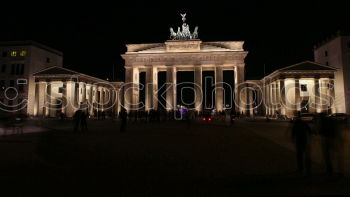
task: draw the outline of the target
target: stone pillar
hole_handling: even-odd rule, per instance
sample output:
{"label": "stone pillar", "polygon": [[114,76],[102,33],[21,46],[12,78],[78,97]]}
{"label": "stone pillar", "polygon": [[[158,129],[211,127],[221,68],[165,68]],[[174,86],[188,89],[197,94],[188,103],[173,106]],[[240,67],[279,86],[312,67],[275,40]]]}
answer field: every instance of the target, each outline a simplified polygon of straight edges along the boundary
{"label": "stone pillar", "polygon": [[280,91],[279,101],[281,110],[280,111],[282,115],[286,115],[286,101],[285,86],[285,81],[284,79],[280,79],[279,82],[279,93]]}
{"label": "stone pillar", "polygon": [[134,69],[133,67],[133,84],[134,82],[133,89],[133,93],[132,98],[133,108],[134,110],[138,110],[140,106],[139,105],[139,68],[135,67]]}
{"label": "stone pillar", "polygon": [[77,109],[76,100],[76,83],[72,81],[67,81],[66,84],[66,90],[65,88],[66,94],[65,92],[67,104],[66,109],[66,116],[69,117],[73,117],[74,114]]}
{"label": "stone pillar", "polygon": [[269,115],[269,111],[267,110],[269,110],[268,101],[268,89],[266,83],[266,82],[264,79],[263,86],[263,98],[264,98],[263,102],[265,110],[265,115]]}
{"label": "stone pillar", "polygon": [[277,95],[278,91],[277,92],[278,88],[278,83],[279,82],[275,81],[273,83],[273,113],[275,116],[278,109]]}
{"label": "stone pillar", "polygon": [[158,68],[155,66],[153,66],[152,69],[152,96],[153,94],[152,101],[152,108],[155,110],[159,109],[158,108]]}
{"label": "stone pillar", "polygon": [[335,100],[335,94],[334,79],[329,79],[329,99],[331,110],[330,108],[331,112],[332,113],[336,113]]}
{"label": "stone pillar", "polygon": [[280,102],[279,104],[281,93],[279,85],[280,87],[280,83],[278,79],[275,83],[275,111],[277,111],[280,115],[281,113],[281,107]]}
{"label": "stone pillar", "polygon": [[195,65],[194,68],[194,81],[195,99],[195,108],[197,112],[201,112],[202,110],[203,97],[202,84],[202,69],[201,65]]}
{"label": "stone pillar", "polygon": [[321,113],[320,102],[320,89],[319,78],[315,78],[314,81],[314,106],[316,110],[317,113]]}
{"label": "stone pillar", "polygon": [[167,85],[166,100],[166,107],[168,111],[171,110],[176,110],[176,72],[176,67],[174,66],[169,66],[167,67],[166,80]]}
{"label": "stone pillar", "polygon": [[93,90],[92,97],[93,97],[92,100],[92,112],[94,116],[98,115],[94,113],[96,112],[97,113],[99,109],[98,102],[99,98],[98,97],[98,92],[97,85],[93,84],[92,87],[92,92]]}
{"label": "stone pillar", "polygon": [[216,110],[217,112],[221,112],[223,109],[223,108],[224,102],[223,104],[224,98],[223,80],[223,68],[220,66],[216,65],[215,70],[215,96]]}
{"label": "stone pillar", "polygon": [[297,111],[301,111],[301,107],[300,103],[301,105],[300,101],[301,103],[300,98],[300,90],[299,79],[295,79],[295,110]]}
{"label": "stone pillar", "polygon": [[45,102],[44,100],[45,111],[44,116],[46,117],[50,117],[50,111],[52,106],[51,95],[52,86],[51,82],[47,82],[47,84],[45,90]]}
{"label": "stone pillar", "polygon": [[152,109],[154,105],[154,101],[153,101],[155,98],[153,88],[154,90],[154,83],[153,85],[154,79],[154,74],[153,72],[154,68],[152,67],[148,67],[146,71],[146,75],[145,98],[145,110],[148,111]]}
{"label": "stone pillar", "polygon": [[99,107],[99,111],[102,112],[104,111],[104,92],[102,87],[99,87],[98,89],[100,93],[99,96],[99,102],[98,103]]}
{"label": "stone pillar", "polygon": [[62,88],[62,104],[61,113],[66,114],[67,102],[67,97],[66,93],[67,83],[66,81],[63,81]]}
{"label": "stone pillar", "polygon": [[244,66],[235,66],[234,71],[235,79],[235,100],[236,112],[242,112],[244,108],[242,105],[242,103],[240,101],[240,96],[239,94],[241,87],[239,84],[243,83],[245,79],[244,74]]}
{"label": "stone pillar", "polygon": [[115,100],[116,104],[115,102],[116,108],[116,115],[119,116],[119,113],[121,109],[122,104],[120,98],[120,94],[122,94],[122,88],[118,88],[120,89],[117,89],[115,93],[116,93],[116,102]]}
{"label": "stone pillar", "polygon": [[91,116],[93,115],[93,111],[92,108],[93,110],[92,99],[92,85],[90,84],[86,84],[85,93],[86,100],[85,101],[87,104],[87,113],[90,117]]}
{"label": "stone pillar", "polygon": [[86,83],[81,83],[82,89],[82,97],[81,102],[82,102],[86,103],[87,101],[87,94],[86,96],[87,92],[86,87]]}
{"label": "stone pillar", "polygon": [[124,104],[126,109],[129,113],[130,110],[137,110],[139,107],[139,68],[137,67],[126,67],[125,82],[126,80],[125,91],[125,100]]}
{"label": "stone pillar", "polygon": [[38,81],[40,82],[36,82],[35,94],[35,98],[34,115],[37,116],[43,116],[44,114],[45,96],[45,91],[47,83],[43,81]]}
{"label": "stone pillar", "polygon": [[251,117],[254,117],[254,91],[255,90],[252,89],[248,90],[249,94],[249,113]]}
{"label": "stone pillar", "polygon": [[271,115],[271,100],[270,91],[271,93],[270,89],[270,85],[269,82],[266,86],[266,94],[267,98],[266,103],[268,115]]}
{"label": "stone pillar", "polygon": [[126,67],[125,70],[125,84],[124,101],[124,105],[125,109],[129,112],[131,107],[132,101],[132,97],[133,75],[133,71],[132,67]]}
{"label": "stone pillar", "polygon": [[274,97],[273,88],[274,90],[273,86],[273,82],[272,81],[269,85],[269,96],[270,100],[269,98],[270,102],[270,115],[274,115]]}

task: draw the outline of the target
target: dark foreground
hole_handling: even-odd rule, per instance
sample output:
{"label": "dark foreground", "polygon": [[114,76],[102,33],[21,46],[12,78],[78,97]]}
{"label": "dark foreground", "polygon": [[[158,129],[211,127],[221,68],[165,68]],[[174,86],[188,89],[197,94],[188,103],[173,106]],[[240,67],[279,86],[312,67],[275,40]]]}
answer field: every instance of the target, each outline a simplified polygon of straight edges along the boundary
{"label": "dark foreground", "polygon": [[[44,128],[45,132],[0,137],[0,196],[43,196],[47,197],[58,196],[153,196],[220,196],[303,195],[350,195],[350,182],[348,170],[344,177],[325,174],[322,159],[317,152],[313,155],[312,174],[306,177],[296,172],[296,165],[295,154],[285,132],[288,125],[283,122],[256,122],[240,121],[231,127],[221,124],[192,124],[189,128],[186,123],[180,122],[154,123],[150,124],[140,123],[129,126],[127,132],[120,134],[117,122],[107,120],[89,122],[89,133],[73,133],[71,122],[49,121],[37,121],[32,123]],[[345,155],[347,164],[350,155]]]}

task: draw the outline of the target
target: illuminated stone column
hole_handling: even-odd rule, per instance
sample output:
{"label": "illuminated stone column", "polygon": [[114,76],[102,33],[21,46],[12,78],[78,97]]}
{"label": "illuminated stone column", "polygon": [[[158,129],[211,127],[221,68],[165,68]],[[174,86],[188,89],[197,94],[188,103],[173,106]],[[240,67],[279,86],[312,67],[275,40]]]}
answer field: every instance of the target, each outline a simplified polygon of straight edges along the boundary
{"label": "illuminated stone column", "polygon": [[67,86],[67,82],[65,81],[61,82],[63,83],[62,88],[62,104],[61,113],[66,114],[67,100],[66,90]]}
{"label": "illuminated stone column", "polygon": [[268,100],[268,85],[267,87],[266,82],[264,82],[263,87],[263,95],[264,99],[263,102],[265,109],[265,115],[269,115],[269,111]]}
{"label": "illuminated stone column", "polygon": [[126,83],[125,88],[125,100],[124,105],[127,111],[134,110],[136,110],[140,107],[138,106],[139,100],[139,68],[137,67],[126,67],[125,80]]}
{"label": "illuminated stone column", "polygon": [[244,82],[244,67],[242,66],[236,66],[234,67],[235,83],[235,100],[236,112],[240,112],[240,113],[244,111],[244,109],[245,109],[240,100],[241,99],[239,94],[240,92],[241,87],[242,86],[238,85]]}
{"label": "illuminated stone column", "polygon": [[111,107],[113,100],[113,94],[112,90],[108,89],[110,88],[105,88],[105,94],[106,92],[105,97],[106,95],[105,99],[105,103],[106,105],[105,110],[109,111],[110,113],[112,109]]}
{"label": "illuminated stone column", "polygon": [[216,110],[217,112],[221,112],[223,109],[224,94],[223,85],[223,68],[220,66],[216,65],[215,70],[215,96]]}
{"label": "illuminated stone column", "polygon": [[286,114],[288,117],[292,117],[294,116],[295,108],[295,82],[294,78],[286,78],[285,81],[285,92],[286,98],[285,96],[286,101],[286,105],[285,106],[286,110]]}
{"label": "illuminated stone column", "polygon": [[88,106],[87,111],[88,115],[91,116],[93,115],[93,111],[92,98],[92,85],[88,83],[87,82],[85,91],[86,101],[85,101],[87,104],[87,108]]}
{"label": "illuminated stone column", "polygon": [[202,69],[201,65],[195,65],[194,68],[194,79],[195,87],[194,85],[195,95],[195,108],[197,112],[201,112],[202,110],[203,95],[202,86]]}
{"label": "illuminated stone column", "polygon": [[269,96],[270,100],[269,98],[270,102],[269,102],[270,104],[270,115],[274,115],[274,95],[273,88],[274,90],[273,86],[273,82],[271,83],[269,83]]}
{"label": "illuminated stone column", "polygon": [[280,84],[279,80],[276,80],[275,83],[275,111],[277,111],[280,115],[281,113],[280,97],[281,95],[280,88]]}
{"label": "illuminated stone column", "polygon": [[169,66],[167,67],[166,76],[167,89],[166,96],[166,107],[168,111],[171,110],[176,110],[176,73],[177,71],[175,66]]}
{"label": "illuminated stone column", "polygon": [[271,102],[270,91],[271,93],[270,88],[270,84],[269,82],[266,86],[266,98],[267,114],[270,115],[271,115]]}
{"label": "illuminated stone column", "polygon": [[322,79],[320,79],[320,106],[321,112],[326,112],[326,109],[328,105],[327,104],[327,97],[328,89],[326,85],[327,85],[327,84],[324,78]]}
{"label": "illuminated stone column", "polygon": [[315,78],[314,81],[314,107],[316,108],[316,112],[319,113],[321,113],[322,109],[321,111],[320,100],[320,89],[319,78]]}
{"label": "illuminated stone column", "polygon": [[34,111],[34,115],[37,116],[43,116],[44,114],[45,96],[45,91],[47,83],[43,81],[38,81],[40,82],[36,82],[35,93],[35,98]]}
{"label": "illuminated stone column", "polygon": [[124,105],[125,109],[129,112],[130,110],[132,99],[132,88],[133,78],[132,71],[133,71],[131,67],[125,67],[125,83],[124,100]]}
{"label": "illuminated stone column", "polygon": [[66,90],[65,88],[66,93],[65,94],[67,98],[66,101],[67,101],[66,112],[66,116],[69,117],[73,117],[74,113],[77,109],[76,102],[76,83],[72,81],[67,81],[66,84]]}
{"label": "illuminated stone column", "polygon": [[153,66],[152,69],[152,96],[153,94],[152,101],[152,108],[155,110],[159,109],[158,108],[158,68],[155,66]]}
{"label": "illuminated stone column", "polygon": [[274,99],[273,106],[275,116],[277,111],[278,113],[278,81],[274,81],[273,86],[273,90],[274,94],[273,94],[274,96],[273,101]]}
{"label": "illuminated stone column", "polygon": [[115,89],[112,91],[114,96],[113,103],[112,102],[113,106],[112,106],[114,109],[114,113],[115,117],[118,117],[120,111],[120,107],[119,94],[119,90]]}
{"label": "illuminated stone column", "polygon": [[133,108],[134,110],[138,110],[139,108],[139,83],[140,85],[139,80],[139,68],[133,68],[133,84],[134,82],[133,89],[133,100],[132,98]]}
{"label": "illuminated stone column", "polygon": [[81,102],[85,103],[86,101],[86,97],[87,99],[86,94],[86,83],[84,82],[80,82],[79,85],[81,89],[80,92],[81,90],[81,97],[80,102]]}
{"label": "illuminated stone column", "polygon": [[279,94],[280,92],[279,101],[281,110],[280,110],[282,115],[286,115],[286,101],[285,86],[285,81],[284,79],[280,79],[279,82]]}
{"label": "illuminated stone column", "polygon": [[295,111],[301,111],[301,107],[300,103],[301,105],[300,96],[300,88],[299,79],[295,79]]}
{"label": "illuminated stone column", "polygon": [[145,107],[146,111],[148,111],[152,109],[157,109],[158,102],[158,98],[157,91],[158,87],[157,82],[158,82],[157,77],[158,79],[158,74],[157,67],[153,66],[150,67],[146,69],[146,88],[145,93],[146,91],[145,103]]}
{"label": "illuminated stone column", "polygon": [[329,79],[329,100],[331,107],[330,105],[331,109],[331,113],[336,113],[335,100],[335,94],[334,79]]}
{"label": "illuminated stone column", "polygon": [[93,84],[92,87],[92,98],[93,96],[92,101],[92,112],[94,116],[98,114],[95,114],[96,111],[97,113],[99,109],[98,100],[99,100],[98,97],[98,92],[97,85]]}
{"label": "illuminated stone column", "polygon": [[253,104],[254,98],[254,94],[253,90],[254,91],[253,89],[250,89],[248,90],[249,94],[248,100],[249,102],[249,113],[251,117],[254,117],[254,102]]}
{"label": "illuminated stone column", "polygon": [[98,90],[100,94],[99,95],[99,100],[98,104],[99,108],[99,111],[102,112],[104,111],[104,105],[103,107],[104,101],[104,92],[102,87],[100,87],[102,86],[98,87]]}
{"label": "illuminated stone column", "polygon": [[46,104],[44,104],[45,108],[45,117],[50,117],[50,110],[52,106],[51,105],[52,101],[51,100],[51,96],[52,86],[51,82],[48,82],[45,89],[45,99],[44,103]]}

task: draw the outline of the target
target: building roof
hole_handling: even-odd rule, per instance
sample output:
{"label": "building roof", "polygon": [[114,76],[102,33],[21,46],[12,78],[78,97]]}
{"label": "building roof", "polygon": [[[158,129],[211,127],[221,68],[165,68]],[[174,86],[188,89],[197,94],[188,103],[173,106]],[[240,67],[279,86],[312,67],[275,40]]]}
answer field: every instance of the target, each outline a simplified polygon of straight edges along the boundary
{"label": "building roof", "polygon": [[81,73],[65,68],[56,66],[51,66],[53,67],[49,67],[42,70],[33,74],[34,77],[41,78],[58,78],[63,77],[61,78],[80,77],[85,79],[89,79],[90,81],[101,82],[109,83],[110,82],[99,78],[98,78],[88,75]]}
{"label": "building roof", "polygon": [[[217,52],[238,51],[244,51],[243,47],[244,41],[219,41],[215,42],[202,42],[200,45],[200,51],[198,52]],[[152,43],[148,44],[127,44],[127,54],[138,53],[165,53],[167,52],[166,47],[166,43]],[[187,42],[193,42],[194,40],[183,41],[181,40],[179,41],[169,41],[172,42],[181,42],[185,44]]]}
{"label": "building roof", "polygon": [[278,70],[279,71],[302,71],[313,70],[311,71],[320,70],[335,70],[337,69],[333,67],[320,64],[310,61],[305,61],[300,63],[299,63],[289,66],[286,67]]}
{"label": "building roof", "polygon": [[27,41],[0,41],[0,46],[10,46],[8,47],[15,46],[34,46],[39,48],[50,52],[60,56],[63,56],[63,54],[62,52],[55,49],[54,49],[42,44],[35,41],[29,40],[25,40]]}
{"label": "building roof", "polygon": [[311,75],[318,74],[326,74],[334,73],[337,69],[333,67],[325,65],[310,61],[304,61],[299,63],[279,69],[264,77],[262,80],[271,79],[277,77],[281,75],[291,75],[289,74],[296,75],[294,74],[301,75],[308,75],[313,74]]}
{"label": "building roof", "polygon": [[34,76],[41,75],[52,75],[57,74],[70,75],[74,75],[79,74],[81,73],[64,68],[55,66],[53,67],[46,68],[34,74]]}

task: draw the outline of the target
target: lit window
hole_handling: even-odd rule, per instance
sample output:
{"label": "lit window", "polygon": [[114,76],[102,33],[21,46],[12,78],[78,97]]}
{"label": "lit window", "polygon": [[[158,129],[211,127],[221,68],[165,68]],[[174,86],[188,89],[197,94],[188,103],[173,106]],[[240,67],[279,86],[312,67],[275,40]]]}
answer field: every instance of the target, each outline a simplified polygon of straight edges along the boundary
{"label": "lit window", "polygon": [[11,51],[11,53],[10,53],[12,57],[18,56],[17,55],[17,51]]}
{"label": "lit window", "polygon": [[301,91],[305,91],[303,92],[307,91],[307,85],[305,84],[301,84]]}
{"label": "lit window", "polygon": [[22,50],[20,53],[20,56],[26,56],[26,50]]}

